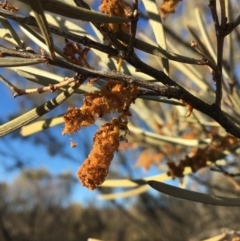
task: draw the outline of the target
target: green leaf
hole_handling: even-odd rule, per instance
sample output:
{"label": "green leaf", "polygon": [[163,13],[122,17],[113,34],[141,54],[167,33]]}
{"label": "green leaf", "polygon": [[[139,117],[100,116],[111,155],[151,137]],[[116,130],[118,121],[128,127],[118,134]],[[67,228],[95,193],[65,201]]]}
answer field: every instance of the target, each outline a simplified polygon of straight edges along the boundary
{"label": "green leaf", "polygon": [[50,13],[45,13],[45,15],[49,25],[54,26],[61,29],[62,30],[70,32],[70,33],[79,34],[86,36],[92,39],[92,36],[86,32],[86,30],[80,26],[81,25],[75,23],[70,19],[59,18],[59,16],[54,15]]}
{"label": "green leaf", "polygon": [[155,101],[167,104],[176,105],[184,106],[185,105],[180,102],[172,100],[167,99],[160,96],[148,95],[139,95],[138,98],[139,98],[147,100]]}
{"label": "green leaf", "polygon": [[[198,71],[196,70],[196,66],[192,65],[184,65],[179,62],[175,62],[177,61],[171,63],[171,64],[178,69],[181,69],[182,73],[183,74],[193,83],[197,85],[200,88],[201,92],[199,93],[206,93],[214,98],[214,96],[213,87],[207,78],[205,79],[202,74]],[[188,84],[187,80],[184,84]],[[206,68],[207,70],[207,67]]]}
{"label": "green leaf", "polygon": [[193,37],[196,41],[199,46],[205,55],[214,63],[216,63],[216,61],[211,54],[205,44],[202,40],[201,36],[199,36],[199,34],[193,27],[189,26],[187,26],[189,31]]}
{"label": "green leaf", "polygon": [[11,37],[12,38],[8,38],[8,40],[17,45],[21,48],[22,47],[23,47],[22,45],[22,41],[19,37],[17,33],[10,23],[9,23],[7,19],[1,16],[0,17],[0,22],[2,25],[4,29],[1,29],[0,33],[1,32],[3,31],[1,30],[7,30]]}
{"label": "green leaf", "polygon": [[[123,23],[129,21],[128,19],[120,17],[115,16],[111,16],[94,11],[86,9],[81,7],[77,7],[66,3],[54,0],[39,0],[41,3],[44,10],[47,11],[70,18],[85,21],[96,23]],[[29,5],[31,5],[31,0],[19,0],[21,1],[28,4]],[[32,1],[33,5],[36,1]]]}
{"label": "green leaf", "polygon": [[176,187],[163,183],[155,181],[148,181],[147,183],[154,189],[162,193],[164,193],[170,196],[171,196],[183,199],[212,205],[225,206],[240,207],[240,198],[230,198],[212,195],[201,193],[183,189]]}
{"label": "green leaf", "polygon": [[[139,180],[133,179],[108,179],[104,181],[101,185],[101,187],[121,188],[127,188],[136,187],[140,185],[145,185],[145,182],[152,180],[162,182],[167,181],[172,179],[173,178],[166,173],[161,173],[163,174],[152,176],[150,176]],[[184,175],[187,175],[191,173],[192,172],[190,167],[186,167],[184,170]]]}
{"label": "green leaf", "polygon": [[144,185],[139,187],[138,187],[130,190],[118,193],[103,194],[98,196],[98,199],[105,200],[113,200],[121,198],[126,198],[135,196],[147,191],[150,189],[148,185]]}
{"label": "green leaf", "polygon": [[8,58],[4,57],[6,58],[1,58],[0,65],[0,67],[9,67],[22,66],[33,65],[41,63],[45,63],[46,61],[45,59],[41,58],[28,59],[20,58],[11,57],[13,58]]}
{"label": "green leaf", "polygon": [[[212,61],[216,63],[217,57],[216,58],[216,53],[214,49],[213,44],[212,44],[209,36],[207,31],[206,24],[207,23],[204,23],[200,12],[199,9],[196,8],[195,11],[196,21],[197,19],[198,30],[200,30],[200,35],[193,32],[192,33],[193,29],[192,27],[189,27],[190,31],[196,39],[200,37],[203,41],[204,49],[206,45],[205,53],[212,59]],[[199,39],[198,40],[199,42]]]}
{"label": "green leaf", "polygon": [[58,117],[49,118],[46,120],[40,120],[36,122],[30,124],[22,127],[20,132],[22,136],[28,136],[44,130],[55,126],[63,123],[64,121],[62,116]]}
{"label": "green leaf", "polygon": [[[20,28],[25,35],[29,37],[33,42],[46,51],[49,52],[50,50],[48,46],[47,44],[46,46],[46,40],[40,35],[30,27],[24,24],[21,24]],[[58,47],[54,46],[53,45],[53,49],[50,51],[56,52],[57,54],[63,58],[67,58],[66,57]]]}
{"label": "green leaf", "polygon": [[[13,68],[14,72],[15,71],[21,76],[35,83],[40,84],[46,86],[52,84],[57,84],[62,81],[64,80],[64,78],[60,76],[53,73],[32,67],[22,67],[18,68]],[[75,93],[82,94],[99,90],[99,88],[92,86],[81,85],[75,92]],[[68,87],[66,87],[60,88],[64,90]]]}
{"label": "green leaf", "polygon": [[0,29],[0,38],[7,40],[9,42],[10,42],[15,45],[17,44],[15,40],[12,36],[10,31],[8,30],[10,29]]}
{"label": "green leaf", "polygon": [[44,14],[44,11],[42,5],[41,0],[33,0],[35,1],[30,0],[26,0],[23,2],[27,2],[30,7],[31,7],[34,14],[39,27],[42,34],[44,38],[45,42],[48,47],[49,51],[51,54],[52,58],[55,58],[54,47],[54,46],[50,30],[49,31],[48,23]]}
{"label": "green leaf", "polygon": [[[101,187],[106,187],[117,188],[121,187],[122,188],[126,188],[135,187],[139,186],[139,180],[123,179],[106,179],[101,185]],[[143,178],[142,180],[146,181],[150,180],[163,181],[161,182],[171,179],[171,177],[165,173],[162,174],[154,176],[146,177],[148,178]]]}
{"label": "green leaf", "polygon": [[[117,179],[113,180],[109,179],[104,182],[100,187],[123,188],[136,187],[130,190],[117,193],[103,194],[98,196],[99,199],[106,200],[112,200],[122,198],[126,198],[135,196],[140,194],[149,190],[148,182],[153,180],[156,181],[161,182],[166,181],[171,179],[173,178],[166,174],[168,173],[164,173],[159,175],[147,177],[147,178],[137,180],[125,179]],[[187,167],[184,171],[184,175],[189,175],[187,174],[191,173],[191,168]]]}
{"label": "green leaf", "polygon": [[74,92],[76,87],[74,86],[70,87],[65,91],[58,95],[58,96],[43,104],[12,120],[0,126],[0,137],[8,134],[29,123],[33,121],[47,113],[53,109],[58,106],[71,96]]}
{"label": "green leaf", "polygon": [[[151,25],[158,45],[163,49],[166,50],[167,48],[166,40],[163,26],[161,18],[159,12],[158,7],[155,1],[156,0],[143,0],[143,3],[148,13],[150,25]],[[169,74],[169,64],[168,59],[162,58],[162,63],[164,71],[168,76]]]}
{"label": "green leaf", "polygon": [[22,67],[18,68],[13,68],[13,70],[17,72],[19,75],[35,83],[46,86],[52,84],[57,84],[63,80],[63,77],[60,76],[50,72],[32,67]]}
{"label": "green leaf", "polygon": [[[157,47],[153,45],[147,43],[137,38],[135,38],[134,45],[134,47],[145,52],[162,58],[166,58],[173,61],[177,61],[183,63],[200,65],[202,61],[201,59],[196,59],[184,56],[168,51],[164,49],[159,46]],[[131,36],[126,33],[122,32],[117,32],[119,33],[115,33],[116,37],[120,40],[128,44],[130,37]]]}
{"label": "green leaf", "polygon": [[139,128],[132,125],[129,125],[129,128],[130,132],[140,135],[141,135],[144,137],[144,141],[151,143],[160,144],[160,142],[164,142],[184,146],[194,147],[199,146],[200,143],[209,143],[211,142],[211,138],[202,140],[194,139],[188,140],[190,139],[185,139],[176,137],[166,136],[143,130]]}

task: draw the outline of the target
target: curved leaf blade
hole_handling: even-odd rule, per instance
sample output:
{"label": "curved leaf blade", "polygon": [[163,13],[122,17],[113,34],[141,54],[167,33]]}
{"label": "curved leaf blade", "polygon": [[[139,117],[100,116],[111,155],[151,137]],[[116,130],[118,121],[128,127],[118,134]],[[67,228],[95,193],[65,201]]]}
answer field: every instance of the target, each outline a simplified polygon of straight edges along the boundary
{"label": "curved leaf blade", "polygon": [[[40,0],[44,10],[60,15],[64,16],[68,18],[76,19],[95,23],[123,23],[129,21],[128,19],[120,17],[115,16],[111,16],[94,11],[86,9],[81,7],[77,7],[67,3],[54,0]],[[19,0],[21,1],[28,4],[29,0]]]}
{"label": "curved leaf blade", "polygon": [[[143,0],[143,3],[148,13],[150,25],[151,25],[156,39],[158,44],[162,49],[167,50],[167,46],[166,41],[164,30],[162,22],[157,5],[155,1],[153,0]],[[169,63],[168,59],[162,58],[162,63],[164,71],[167,74],[169,74]]]}
{"label": "curved leaf blade", "polygon": [[154,189],[162,193],[164,193],[170,196],[171,196],[191,201],[193,201],[206,204],[222,206],[240,207],[240,198],[230,198],[212,195],[196,192],[191,191],[189,190],[183,189],[176,187],[163,183],[155,181],[148,181],[147,183]]}
{"label": "curved leaf blade", "polygon": [[148,191],[150,187],[148,185],[145,185],[138,187],[130,190],[118,193],[104,194],[98,196],[98,199],[105,200],[112,200],[121,198],[125,198],[132,197],[138,195],[139,195],[144,192]]}
{"label": "curved leaf blade", "polygon": [[1,33],[3,30],[8,31],[9,34],[11,35],[12,39],[7,39],[9,40],[13,43],[19,46],[19,47],[23,47],[22,44],[22,42],[20,38],[15,30],[12,26],[7,19],[1,16],[0,17],[0,22],[2,25],[4,29],[1,29]]}
{"label": "curved leaf blade", "polygon": [[0,65],[0,67],[11,67],[24,66],[33,65],[41,63],[45,63],[46,61],[46,59],[40,58],[31,59],[17,58],[1,58]]}
{"label": "curved leaf blade", "polygon": [[26,0],[31,7],[33,12],[34,12],[35,18],[37,22],[41,32],[44,38],[45,42],[48,47],[49,51],[51,54],[52,58],[55,58],[54,47],[53,41],[51,33],[49,29],[48,23],[44,14],[43,5],[42,7],[41,0],[30,1],[32,0]]}
{"label": "curved leaf blade", "polygon": [[63,123],[64,121],[62,116],[60,117],[49,118],[46,120],[40,120],[36,122],[30,124],[22,127],[20,133],[21,135],[25,137],[36,133],[44,130],[55,126]]}
{"label": "curved leaf blade", "polygon": [[60,94],[56,97],[41,105],[16,118],[0,126],[0,137],[4,136],[31,122],[42,116],[61,104],[62,103],[71,96],[74,92],[76,87],[74,86],[69,88],[65,91]]}

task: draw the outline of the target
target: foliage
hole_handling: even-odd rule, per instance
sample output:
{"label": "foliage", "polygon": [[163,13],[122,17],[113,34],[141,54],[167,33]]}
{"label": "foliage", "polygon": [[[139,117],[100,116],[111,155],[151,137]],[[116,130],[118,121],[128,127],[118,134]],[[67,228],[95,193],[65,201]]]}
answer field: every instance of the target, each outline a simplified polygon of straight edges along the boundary
{"label": "foliage", "polygon": [[[21,127],[21,135],[31,135],[57,124],[66,123],[62,134],[71,134],[98,121],[102,123],[94,138],[93,149],[78,172],[79,181],[91,190],[102,184],[103,187],[130,187],[134,189],[123,193],[124,197],[143,193],[151,187],[157,190],[178,197],[205,203],[229,206],[239,206],[239,199],[209,195],[179,189],[175,192],[173,188],[159,182],[179,177],[184,182],[184,177],[194,172],[201,174],[207,169],[224,174],[239,190],[239,185],[234,178],[240,175],[238,162],[240,130],[239,113],[239,60],[238,55],[240,35],[238,29],[240,19],[238,15],[239,5],[235,8],[236,1],[222,1],[210,0],[208,5],[202,1],[163,1],[161,5],[153,0],[134,1],[131,8],[123,1],[102,1],[97,8],[102,12],[93,10],[86,2],[81,0],[68,1],[20,0],[33,11],[34,17],[16,13],[17,5],[11,5],[5,0],[0,11],[2,28],[1,37],[4,44],[0,45],[2,67],[14,69],[16,73],[30,81],[36,82],[46,87],[21,89],[15,86],[2,76],[1,80],[14,92],[14,97],[30,94],[61,91],[55,98],[0,126],[0,135],[4,136]],[[155,164],[163,174],[140,180],[105,180],[115,151],[122,150],[134,150],[136,147],[142,151],[136,164],[146,169]],[[31,123],[55,108],[75,94],[84,95],[83,105],[79,107],[70,107],[63,118],[55,117]],[[10,23],[9,19],[15,20],[27,39],[35,42],[34,49],[26,47],[28,43],[23,42],[20,35]],[[60,71],[67,70],[67,79],[50,73],[51,66]],[[182,10],[179,15],[170,14],[175,12],[178,5]],[[87,22],[84,28],[79,27],[79,20]],[[116,194],[110,197],[102,194],[102,198],[117,198]],[[187,29],[182,28],[184,19],[187,24]],[[28,66],[38,64],[36,69]],[[36,31],[36,27],[40,29],[41,35]],[[166,19],[163,24],[162,17]],[[88,81],[88,85],[82,85]]]}

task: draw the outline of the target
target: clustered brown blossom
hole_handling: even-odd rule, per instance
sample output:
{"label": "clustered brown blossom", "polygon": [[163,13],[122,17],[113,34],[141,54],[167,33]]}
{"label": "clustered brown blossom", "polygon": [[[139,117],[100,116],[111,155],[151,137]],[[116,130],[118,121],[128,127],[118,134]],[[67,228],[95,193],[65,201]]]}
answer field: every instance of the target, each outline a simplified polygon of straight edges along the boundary
{"label": "clustered brown blossom", "polygon": [[77,172],[77,175],[82,185],[87,187],[88,189],[93,190],[103,182],[107,176],[109,167],[114,155],[114,152],[118,150],[119,145],[119,141],[122,139],[120,135],[120,129],[124,129],[127,134],[127,125],[126,127],[127,122],[121,122],[121,119],[114,118],[109,122],[108,122],[102,126],[96,133],[94,137],[94,141],[93,148],[88,157],[84,162]]}
{"label": "clustered brown blossom", "polygon": [[85,97],[83,104],[81,108],[76,108],[70,107],[67,112],[64,116],[65,127],[62,134],[72,134],[77,131],[81,129],[81,127],[86,127],[94,124],[96,118],[101,118],[112,112],[125,113],[125,115],[131,115],[129,108],[130,104],[137,98],[138,88],[132,85],[125,86],[121,83],[116,81],[109,81],[101,90],[93,93],[88,93]]}
{"label": "clustered brown blossom", "polygon": [[63,50],[63,52],[66,56],[70,58],[74,64],[85,67],[90,68],[90,66],[87,61],[87,55],[90,49],[89,47],[82,48],[80,44],[71,42],[67,39],[65,39],[66,44]]}
{"label": "clustered brown blossom", "polygon": [[[64,116],[65,127],[62,133],[65,134],[71,134],[78,131],[83,127],[86,127],[94,124],[96,118],[101,118],[112,112],[118,112],[119,114],[118,118],[114,118],[109,122],[108,122],[99,129],[95,135],[94,140],[93,148],[87,159],[84,162],[82,166],[78,169],[77,175],[82,185],[92,190],[102,183],[105,179],[108,172],[109,166],[114,155],[114,152],[118,150],[119,142],[126,139],[125,137],[128,132],[127,126],[128,118],[131,114],[129,110],[130,103],[133,103],[137,96],[138,92],[138,87],[131,85],[126,86],[120,82],[114,81],[109,81],[100,91],[89,93],[85,97],[84,102],[81,108],[69,108],[67,112]],[[120,130],[124,131],[124,135],[120,135]]]}
{"label": "clustered brown blossom", "polygon": [[[130,10],[130,8],[125,5],[124,0],[102,0],[101,3],[100,7],[99,5],[99,10],[103,13],[107,14],[111,16],[116,16],[123,17],[127,18]],[[122,31],[128,33],[130,32],[130,27],[129,23],[116,24],[110,23],[105,23],[100,25],[104,27],[109,31],[111,32],[115,32]]]}
{"label": "clustered brown blossom", "polygon": [[229,135],[227,135],[223,137],[219,136],[216,136],[213,140],[213,142],[201,150],[199,147],[191,157],[187,156],[184,160],[181,160],[179,164],[177,164],[173,162],[168,162],[169,169],[168,174],[169,176],[178,177],[182,178],[184,175],[184,171],[185,167],[190,167],[192,170],[192,172],[195,172],[202,168],[206,167],[207,165],[207,161],[215,160],[216,156],[220,153],[224,152],[228,147],[233,145],[237,140],[238,139],[234,137]]}
{"label": "clustered brown blossom", "polygon": [[163,0],[163,2],[160,7],[160,11],[162,18],[166,18],[167,15],[175,12],[175,8],[176,8],[178,3],[183,0]]}

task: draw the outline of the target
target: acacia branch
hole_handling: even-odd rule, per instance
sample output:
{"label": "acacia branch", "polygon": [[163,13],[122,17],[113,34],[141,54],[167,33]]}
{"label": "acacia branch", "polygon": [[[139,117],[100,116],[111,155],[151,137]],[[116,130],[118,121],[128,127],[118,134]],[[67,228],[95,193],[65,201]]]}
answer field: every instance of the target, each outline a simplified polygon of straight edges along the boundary
{"label": "acacia branch", "polygon": [[[99,30],[105,34],[113,44],[116,49],[110,48],[106,46],[98,45],[93,44],[98,47],[102,48],[102,52],[114,51],[114,56],[117,55],[125,60],[133,66],[138,70],[148,75],[161,82],[165,85],[165,89],[156,84],[147,82],[122,73],[101,71],[94,70],[85,68],[68,62],[62,59],[57,58],[55,62],[49,59],[49,64],[72,70],[83,75],[87,77],[97,77],[103,78],[107,80],[112,79],[118,80],[130,84],[134,84],[141,87],[151,90],[160,95],[170,98],[180,99],[191,106],[195,109],[198,110],[212,118],[222,126],[226,129],[226,131],[239,138],[240,138],[240,128],[230,121],[224,113],[220,109],[219,105],[210,105],[199,99],[186,90],[162,72],[155,69],[148,65],[142,61],[133,53],[129,54],[126,47],[119,42],[116,38],[110,34],[105,32],[100,26],[96,24]],[[12,50],[2,47],[0,47],[0,52],[4,57],[11,52],[11,54],[15,54],[14,56],[25,58],[29,58],[44,57],[38,54],[21,52]],[[16,19],[15,13],[13,18],[21,21],[24,19],[25,24],[28,20],[31,25],[37,26],[34,22],[32,17],[26,18],[21,17]],[[79,0],[85,7],[89,6],[83,1]],[[81,41],[85,41],[85,45],[87,38],[82,38]],[[0,13],[2,13],[4,9],[0,9]],[[215,15],[214,14],[214,18],[218,21]],[[54,31],[54,28],[49,28],[53,31]],[[14,15],[8,12],[11,16]],[[214,0],[209,2],[215,2]]]}
{"label": "acacia branch", "polygon": [[[206,103],[200,99],[196,97],[179,85],[173,80],[162,72],[157,70],[140,60],[134,53],[130,55],[127,53],[127,49],[126,47],[124,53],[123,51],[121,57],[128,62],[137,69],[141,70],[141,72],[145,73],[166,85],[163,87],[153,83],[149,83],[143,80],[136,78],[132,76],[113,71],[111,72],[94,70],[85,68],[71,63],[65,60],[57,58],[55,62],[49,59],[49,64],[71,70],[80,74],[86,77],[98,77],[103,78],[106,80],[118,80],[128,84],[133,84],[140,87],[151,90],[160,95],[169,98],[180,99],[184,102],[190,105],[195,109],[207,115],[213,119],[217,122],[229,133],[236,137],[240,138],[240,128],[230,121],[230,119],[223,113],[219,107],[214,104],[210,105]],[[26,54],[15,50],[11,50],[10,49],[11,53],[15,51],[15,55],[22,56],[22,58],[26,58]],[[33,53],[28,53],[28,57],[32,58],[41,57],[41,55]],[[0,53],[5,54],[9,49],[0,46]]]}

